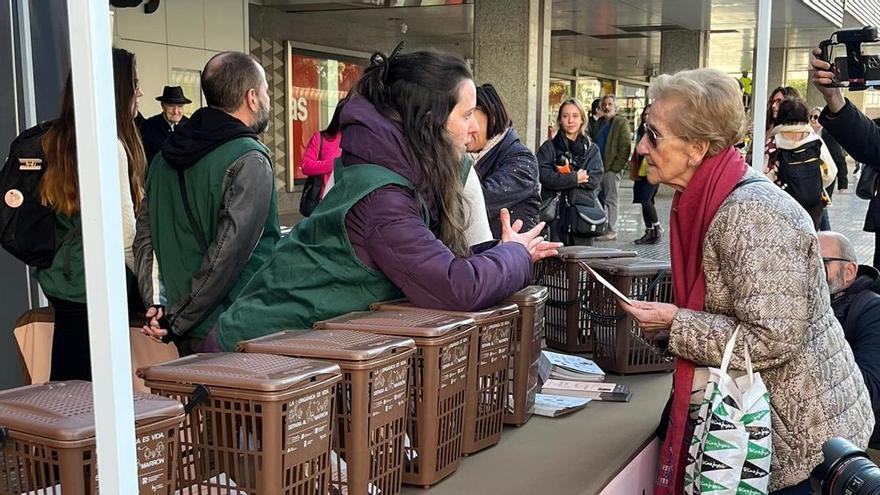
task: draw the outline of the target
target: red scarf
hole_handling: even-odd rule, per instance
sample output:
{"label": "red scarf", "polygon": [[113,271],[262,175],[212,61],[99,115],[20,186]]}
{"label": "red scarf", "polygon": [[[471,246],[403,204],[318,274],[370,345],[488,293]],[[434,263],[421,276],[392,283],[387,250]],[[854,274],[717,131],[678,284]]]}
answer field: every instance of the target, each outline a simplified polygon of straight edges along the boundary
{"label": "red scarf", "polygon": [[[704,309],[706,286],[702,260],[704,238],[718,209],[747,171],[748,167],[737,150],[731,147],[712,157],[703,160],[684,192],[675,192],[670,217],[670,251],[674,300],[679,307],[699,311]],[[678,495],[683,493],[683,477],[689,443],[687,432],[688,411],[695,366],[693,362],[679,358],[674,374],[672,398],[667,434],[660,453],[660,465],[654,495]]]}

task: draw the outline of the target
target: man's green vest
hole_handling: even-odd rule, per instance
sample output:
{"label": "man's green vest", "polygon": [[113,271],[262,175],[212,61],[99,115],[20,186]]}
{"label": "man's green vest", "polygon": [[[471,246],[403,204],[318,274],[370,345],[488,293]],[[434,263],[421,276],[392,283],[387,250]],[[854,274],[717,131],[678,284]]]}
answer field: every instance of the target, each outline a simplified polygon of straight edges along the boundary
{"label": "man's green vest", "polygon": [[[165,161],[164,154],[157,154],[151,165],[147,186],[153,248],[157,259],[168,307],[172,307],[190,294],[192,289],[192,279],[199,271],[206,254],[200,247],[185,208],[179,182],[178,172]],[[242,137],[227,142],[206,155],[183,173],[188,200],[195,222],[200,226],[208,244],[216,239],[220,212],[223,206],[224,184],[228,170],[242,155],[255,150],[269,158],[269,150],[254,138]],[[273,187],[270,207],[260,240],[235,283],[224,299],[194,327],[186,330],[187,337],[204,337],[224,310],[234,301],[248,281],[267,260],[280,236],[275,188]]]}
{"label": "man's green vest", "polygon": [[357,258],[346,232],[345,219],[349,210],[366,195],[386,185],[398,185],[412,190],[411,184],[399,174],[379,165],[365,164],[343,167],[337,166],[334,173],[335,184],[310,217],[300,222],[292,232],[278,243],[269,261],[257,272],[234,303],[218,320],[218,338],[224,350],[233,350],[237,342],[284,330],[310,330],[315,322],[355,311],[368,310],[370,303],[402,297],[401,291],[381,272],[365,265]]}

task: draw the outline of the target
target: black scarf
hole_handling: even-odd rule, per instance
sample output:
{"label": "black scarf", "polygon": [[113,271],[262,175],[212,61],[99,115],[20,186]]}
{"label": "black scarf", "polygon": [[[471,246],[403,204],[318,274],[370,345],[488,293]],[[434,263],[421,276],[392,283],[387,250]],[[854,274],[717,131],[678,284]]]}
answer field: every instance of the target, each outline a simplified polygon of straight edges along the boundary
{"label": "black scarf", "polygon": [[187,124],[172,134],[162,147],[162,153],[166,161],[175,169],[181,170],[189,168],[210,152],[229,141],[241,137],[259,138],[254,130],[246,125],[238,119],[219,109],[208,107],[204,107],[195,112]]}

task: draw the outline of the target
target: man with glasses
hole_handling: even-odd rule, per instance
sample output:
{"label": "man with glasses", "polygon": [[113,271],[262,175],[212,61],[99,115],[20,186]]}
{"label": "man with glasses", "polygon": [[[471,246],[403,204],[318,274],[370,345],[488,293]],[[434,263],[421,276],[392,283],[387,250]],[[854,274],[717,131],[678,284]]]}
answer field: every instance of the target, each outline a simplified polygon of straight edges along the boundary
{"label": "man with glasses", "polygon": [[[880,288],[880,272],[872,266],[858,265],[855,251],[850,241],[840,233],[828,231],[818,233],[820,255],[823,261],[834,313],[844,330],[844,335],[852,350],[856,362],[862,373],[870,395],[875,417],[880,417],[880,343],[880,296],[877,292]],[[880,423],[876,423],[869,445],[872,449],[880,449]]]}

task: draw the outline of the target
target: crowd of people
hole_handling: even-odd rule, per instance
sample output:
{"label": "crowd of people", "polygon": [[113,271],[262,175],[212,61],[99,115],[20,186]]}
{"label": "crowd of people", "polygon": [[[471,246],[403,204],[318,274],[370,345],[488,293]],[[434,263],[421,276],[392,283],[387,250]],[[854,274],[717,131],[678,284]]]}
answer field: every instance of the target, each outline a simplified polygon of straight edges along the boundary
{"label": "crowd of people", "polygon": [[[316,203],[288,235],[281,236],[271,152],[259,141],[269,122],[270,102],[265,71],[249,54],[225,51],[209,59],[200,77],[206,104],[186,120],[180,108],[189,101],[180,88],[167,87],[160,98],[163,113],[137,124],[140,92],[134,54],[113,49],[118,148],[125,256],[132,292],[141,296],[145,335],[177,346],[181,354],[234,350],[236,342],[284,329],[310,329],[314,322],[369,307],[370,303],[404,296],[420,307],[465,311],[488,307],[532,283],[532,263],[556,254],[559,246],[617,239],[620,178],[628,166],[646,229],[638,244],[658,243],[664,231],[653,201],[660,183],[675,190],[668,224],[675,304],[640,302],[625,307],[649,337],[665,341],[678,360],[664,432],[658,493],[680,493],[688,440],[689,402],[696,366],[720,366],[725,345],[735,334],[734,369],[745,369],[741,350],[748,348],[754,369],[760,371],[769,390],[774,448],[770,484],[776,494],[810,493],[806,478],[822,458],[823,441],[839,435],[863,448],[880,446],[873,419],[880,403],[880,368],[874,358],[880,345],[880,274],[875,267],[860,265],[849,239],[830,230],[826,210],[835,187],[847,188],[843,149],[863,164],[880,163],[880,128],[831,87],[827,63],[813,57],[814,81],[828,104],[810,111],[792,88],[779,88],[770,95],[763,174],[750,168],[738,148],[745,126],[742,90],[734,77],[708,68],[655,77],[633,141],[629,122],[617,113],[617,100],[611,93],[592,103],[589,114],[577,98],[561,103],[552,136],[533,154],[519,138],[501,96],[491,84],[476,85],[467,64],[460,57],[433,51],[402,52],[398,47],[389,56],[377,52],[349,96],[339,103],[328,127],[310,140],[302,164],[305,173],[320,177]],[[39,188],[41,201],[53,210],[60,246],[51,265],[35,274],[55,311],[52,380],[91,379],[71,85],[68,77],[60,115],[41,141],[48,167]],[[880,202],[872,201],[868,220],[880,212]]]}

